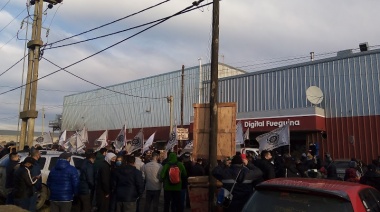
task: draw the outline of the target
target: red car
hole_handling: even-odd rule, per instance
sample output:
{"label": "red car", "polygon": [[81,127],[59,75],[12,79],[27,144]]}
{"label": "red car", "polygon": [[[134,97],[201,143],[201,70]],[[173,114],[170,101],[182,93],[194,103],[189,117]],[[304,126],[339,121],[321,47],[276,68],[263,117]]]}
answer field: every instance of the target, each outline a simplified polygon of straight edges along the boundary
{"label": "red car", "polygon": [[243,211],[264,212],[299,212],[303,211],[308,212],[357,212],[380,211],[380,192],[370,186],[354,183],[333,180],[304,178],[278,178],[263,182],[256,187],[256,190],[244,207]]}

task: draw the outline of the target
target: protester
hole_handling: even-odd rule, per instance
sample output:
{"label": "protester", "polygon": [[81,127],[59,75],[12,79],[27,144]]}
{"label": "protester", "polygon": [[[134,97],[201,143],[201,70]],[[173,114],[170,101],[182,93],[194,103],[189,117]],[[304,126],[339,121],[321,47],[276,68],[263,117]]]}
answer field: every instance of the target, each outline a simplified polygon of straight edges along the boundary
{"label": "protester", "polygon": [[7,204],[14,204],[13,192],[14,186],[14,173],[18,168],[19,167],[18,164],[20,160],[20,157],[17,152],[14,152],[9,154],[9,158],[10,160],[6,167],[6,182],[5,186],[7,194],[6,203]]}
{"label": "protester", "polygon": [[380,191],[380,175],[377,171],[377,169],[376,165],[372,164],[371,164],[366,168],[368,169],[360,179],[360,183],[363,184],[371,186],[375,188],[379,191]]}
{"label": "protester", "polygon": [[55,166],[50,171],[47,181],[47,185],[50,190],[50,211],[68,212],[71,211],[72,203],[74,196],[78,194],[79,178],[77,170],[74,166],[70,165],[71,153],[65,152],[61,153],[57,162]]}
{"label": "protester", "polygon": [[141,152],[136,152],[134,153],[135,159],[135,167],[139,170],[141,170],[142,166],[144,166],[144,163],[140,157],[141,157]]}
{"label": "protester", "polygon": [[30,154],[30,155],[34,160],[35,161],[31,169],[31,174],[32,178],[37,178],[37,182],[33,185],[33,195],[31,199],[29,211],[34,212],[36,211],[36,205],[38,196],[38,192],[40,192],[42,188],[42,183],[41,172],[42,168],[39,164],[39,159],[41,158],[41,154],[39,150],[37,149],[32,148]]}
{"label": "protester", "polygon": [[301,175],[297,168],[294,160],[291,156],[290,154],[285,154],[284,157],[285,173],[285,177],[289,178],[296,177],[301,177]]}
{"label": "protester", "polygon": [[202,158],[198,158],[196,162],[192,168],[192,176],[203,176],[205,175],[205,171],[203,165],[202,166],[203,161]]}
{"label": "protester", "polygon": [[327,176],[325,177],[328,179],[337,180],[339,179],[337,175],[337,169],[333,160],[330,154],[328,153],[325,154],[325,159],[326,165],[324,167],[326,171]]}
{"label": "protester", "polygon": [[229,193],[232,187],[236,181],[236,183],[232,192],[233,197],[230,204],[228,208],[225,208],[225,211],[241,211],[253,192],[254,187],[253,182],[262,179],[262,173],[258,170],[253,171],[249,169],[243,165],[243,161],[240,155],[235,155],[232,159],[230,168],[225,168],[221,166],[217,166],[213,171],[212,169],[212,175],[217,179],[223,183],[223,189],[227,189]]}
{"label": "protester", "polygon": [[141,170],[145,178],[146,199],[145,201],[144,212],[149,212],[151,207],[152,209],[153,207],[153,212],[158,212],[158,207],[162,184],[159,180],[159,176],[160,172],[158,172],[162,169],[162,165],[160,165],[157,161],[159,155],[156,153],[152,153],[152,158],[151,162],[148,163],[143,166]]}
{"label": "protester", "polygon": [[274,166],[271,162],[272,157],[271,152],[267,151],[268,150],[263,150],[261,153],[261,159],[256,160],[254,165],[258,167],[263,173],[263,180],[267,180],[275,178],[275,170]]}
{"label": "protester", "polygon": [[345,171],[344,181],[359,183],[360,179],[359,174],[358,176],[358,172],[356,168],[357,167],[357,163],[354,161],[350,161],[349,164],[349,169],[348,167]]}
{"label": "protester", "polygon": [[115,162],[115,166],[111,166],[111,187],[112,187],[110,195],[109,212],[115,212],[116,210],[117,205],[116,194],[115,188],[112,183],[114,183],[113,180],[116,174],[120,169],[126,165],[125,158],[124,160],[125,154],[125,150],[123,154],[122,152],[124,151],[120,151],[117,156]]}
{"label": "protester", "polygon": [[253,164],[248,160],[246,154],[241,154],[241,156],[244,166],[248,168],[249,170],[253,170],[255,168]]}
{"label": "protester", "polygon": [[[174,208],[175,208],[177,212],[182,212],[184,208],[181,208],[181,202],[180,198],[182,186],[182,177],[187,176],[186,170],[183,164],[179,162],[178,163],[177,157],[175,153],[170,153],[167,159],[168,159],[166,164],[164,165],[160,174],[160,179],[163,181],[164,185],[164,212],[169,212],[170,205],[172,204]],[[180,176],[177,176],[178,172],[179,171]],[[174,179],[175,177],[175,181],[174,183]]]}
{"label": "protester", "polygon": [[135,162],[135,156],[126,156],[127,165],[117,170],[114,177],[113,182],[114,182],[117,204],[117,212],[133,212],[137,210],[136,203],[137,199],[143,194],[144,190],[144,183],[141,171],[140,171],[134,166]]}
{"label": "protester", "polygon": [[96,198],[96,202],[98,211],[108,211],[109,209],[110,198],[111,188],[111,167],[115,161],[117,156],[113,153],[107,153],[103,162],[100,164],[99,169],[97,175]]}
{"label": "protester", "polygon": [[[184,183],[182,183],[181,199],[181,203],[185,203],[186,208],[190,208],[190,203],[188,187],[188,177],[191,176],[192,176],[192,162],[190,158],[191,155],[190,152],[185,152],[182,156],[182,161],[186,170],[187,176],[183,178]],[[185,202],[184,200],[185,198]]]}
{"label": "protester", "polygon": [[105,160],[105,156],[107,153],[107,149],[105,148],[101,148],[96,154],[96,158],[94,163],[94,167],[95,175],[96,175],[98,170],[100,166],[104,161]]}
{"label": "protester", "polygon": [[19,168],[15,171],[14,176],[14,188],[13,193],[14,201],[15,205],[16,205],[24,209],[29,210],[31,201],[31,199],[33,196],[33,184],[35,184],[40,176],[33,178],[32,177],[30,171],[35,161],[32,157],[27,157],[21,164]]}
{"label": "protester", "polygon": [[79,193],[80,207],[82,212],[88,212],[92,211],[92,198],[94,193],[95,181],[94,163],[95,159],[95,155],[92,153],[87,153],[86,158],[83,162],[80,171]]}

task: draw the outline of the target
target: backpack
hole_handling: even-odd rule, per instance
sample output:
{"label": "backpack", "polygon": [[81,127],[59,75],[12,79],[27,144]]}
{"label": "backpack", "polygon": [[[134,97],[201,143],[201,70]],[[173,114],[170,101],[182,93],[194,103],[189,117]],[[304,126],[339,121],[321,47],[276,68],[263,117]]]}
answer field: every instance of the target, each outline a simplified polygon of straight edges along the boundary
{"label": "backpack", "polygon": [[174,165],[170,165],[169,170],[169,182],[172,184],[179,184],[181,181],[181,175],[180,170],[177,164],[172,164]]}

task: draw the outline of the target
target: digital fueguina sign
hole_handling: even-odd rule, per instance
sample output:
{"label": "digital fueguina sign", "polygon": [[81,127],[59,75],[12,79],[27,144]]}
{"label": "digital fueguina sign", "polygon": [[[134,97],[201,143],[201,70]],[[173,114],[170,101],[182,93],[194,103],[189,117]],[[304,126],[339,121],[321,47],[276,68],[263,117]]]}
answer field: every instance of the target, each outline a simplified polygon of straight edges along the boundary
{"label": "digital fueguina sign", "polygon": [[290,126],[300,126],[300,120],[291,120],[277,121],[264,120],[260,121],[244,121],[244,127],[248,127],[254,129],[252,128],[269,127],[280,127],[284,126],[284,125],[289,123]]}

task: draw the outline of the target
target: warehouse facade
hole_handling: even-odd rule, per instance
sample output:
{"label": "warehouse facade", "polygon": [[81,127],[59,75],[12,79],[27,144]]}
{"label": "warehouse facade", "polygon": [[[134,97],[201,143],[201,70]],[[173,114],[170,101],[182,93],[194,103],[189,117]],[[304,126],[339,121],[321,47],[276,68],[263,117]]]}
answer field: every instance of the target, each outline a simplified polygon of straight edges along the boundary
{"label": "warehouse facade", "polygon": [[[318,144],[321,153],[330,152],[335,159],[353,157],[369,162],[378,156],[380,148],[378,142],[380,138],[380,80],[379,74],[380,68],[380,49],[358,52],[351,50],[339,51],[336,56],[324,59],[251,73],[247,73],[224,64],[219,64],[219,102],[237,102],[237,118],[242,121],[244,129],[249,128],[252,145],[256,136],[274,129],[286,123],[290,124],[292,150],[304,151],[308,144]],[[174,95],[174,112],[178,125],[180,114],[180,102],[181,70],[112,86],[107,88],[120,92],[116,93],[101,89],[64,97],[64,102],[62,130],[75,130],[85,124],[93,132],[89,136],[90,140],[98,136],[106,129],[110,130],[110,140],[114,139],[122,126],[125,122],[132,138],[141,127],[149,134],[154,132],[161,133],[158,139],[164,140],[169,131],[169,110],[166,96]],[[191,127],[191,117],[193,113],[193,103],[206,102],[209,98],[209,88],[210,64],[205,64],[201,69],[197,66],[185,69],[185,77],[184,124]],[[315,105],[309,102],[306,96],[306,90],[311,86],[318,86],[324,94],[322,103]],[[127,96],[120,93],[128,93],[139,97]],[[157,99],[145,98],[140,97],[157,97]]]}

